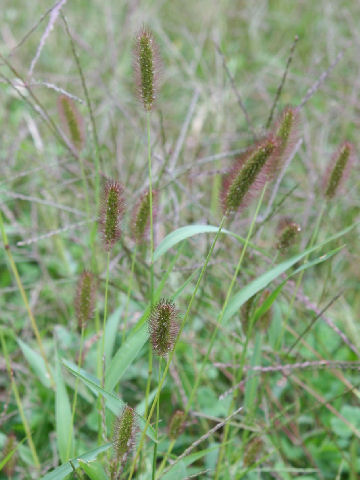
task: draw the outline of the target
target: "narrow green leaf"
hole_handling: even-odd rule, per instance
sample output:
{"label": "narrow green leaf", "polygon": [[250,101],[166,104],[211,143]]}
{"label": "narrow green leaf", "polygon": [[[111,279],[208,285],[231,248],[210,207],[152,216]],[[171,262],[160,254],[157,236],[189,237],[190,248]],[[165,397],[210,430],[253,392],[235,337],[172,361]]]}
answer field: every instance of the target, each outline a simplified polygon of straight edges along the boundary
{"label": "narrow green leaf", "polygon": [[91,480],[109,480],[108,476],[106,474],[102,465],[94,460],[88,461],[79,459],[79,464],[82,469],[88,476]]}
{"label": "narrow green leaf", "polygon": [[[228,321],[240,308],[246,301],[258,292],[263,289],[279,276],[290,268],[307,255],[320,248],[332,241],[344,235],[357,225],[358,223],[355,224],[330,237],[326,240],[311,248],[306,249],[302,253],[292,257],[276,266],[247,285],[234,295],[230,300],[224,314],[224,322]],[[309,262],[306,267],[312,266],[312,262]],[[303,265],[301,269],[305,268]]]}
{"label": "narrow green leaf", "polygon": [[[71,461],[75,468],[79,468],[79,460],[90,461],[96,459],[99,454],[107,450],[112,447],[112,443],[107,443],[93,450],[87,452],[71,460]],[[68,462],[58,467],[44,476],[39,480],[62,480],[68,476],[73,470],[69,462]]]}
{"label": "narrow green leaf", "polygon": [[116,335],[122,312],[122,307],[119,307],[110,315],[106,323],[105,331],[104,350],[106,362],[106,365],[108,365],[112,356],[115,342],[116,338]]}
{"label": "narrow green leaf", "polygon": [[[117,416],[121,413],[126,404],[125,402],[118,397],[113,393],[107,391],[101,387],[98,379],[94,379],[94,377],[86,372],[82,369],[79,370],[77,366],[71,362],[64,359],[62,361],[72,374],[79,378],[97,395],[101,394],[105,398],[107,407]],[[156,442],[156,435],[153,427],[149,426],[146,433],[149,438],[155,442]],[[140,430],[143,430],[146,423],[146,420],[141,416],[137,414],[137,422]]]}
{"label": "narrow green leaf", "polygon": [[35,351],[18,337],[16,340],[22,351],[24,356],[28,362],[30,366],[34,371],[38,377],[40,381],[45,387],[50,388],[51,385],[48,373],[43,359],[40,354]]}
{"label": "narrow green leaf", "polygon": [[126,339],[123,345],[122,345],[114,356],[106,371],[105,378],[105,390],[111,391],[114,389],[127,369],[137,357],[141,349],[149,337],[147,324],[143,324],[141,328],[134,332],[134,328]]}
{"label": "narrow green leaf", "polygon": [[[156,261],[170,249],[178,243],[186,239],[199,234],[208,233],[216,233],[220,227],[209,225],[194,224],[182,227],[172,232],[165,237],[160,243],[156,249],[154,253],[154,262]],[[221,234],[229,235],[237,239],[240,243],[245,244],[245,239],[242,237],[232,232],[222,228]],[[267,252],[266,252],[252,243],[248,243],[248,246],[268,256]]]}
{"label": "narrow green leaf", "polygon": [[[56,354],[56,384],[55,407],[56,431],[56,435],[59,455],[63,463],[69,459],[68,452],[68,443],[70,440],[72,447],[73,447],[73,434],[69,435],[69,431],[73,432],[72,425],[72,418],[69,400],[63,379],[60,362],[58,357]],[[73,448],[71,448],[70,451],[70,455],[72,454]]]}

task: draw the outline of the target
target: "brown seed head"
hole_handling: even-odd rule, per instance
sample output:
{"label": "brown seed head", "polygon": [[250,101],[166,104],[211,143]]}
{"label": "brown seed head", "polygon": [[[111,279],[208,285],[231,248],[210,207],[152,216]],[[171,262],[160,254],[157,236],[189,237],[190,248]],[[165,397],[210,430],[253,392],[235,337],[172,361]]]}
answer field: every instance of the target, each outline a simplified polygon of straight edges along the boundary
{"label": "brown seed head", "polygon": [[95,301],[96,285],[96,281],[94,275],[88,271],[84,271],[81,275],[78,281],[77,286],[75,300],[75,306],[76,316],[78,321],[78,325],[79,329],[85,328],[87,323],[92,317],[94,313]]}
{"label": "brown seed head", "polygon": [[177,313],[174,303],[169,300],[163,299],[154,306],[149,321],[150,338],[153,350],[156,355],[164,356],[172,350],[179,331],[179,327],[176,321]]}
{"label": "brown seed head", "polygon": [[102,200],[99,223],[100,230],[102,234],[105,250],[110,251],[121,235],[120,223],[120,219],[124,209],[123,190],[119,182],[111,180],[108,180],[103,191]]}

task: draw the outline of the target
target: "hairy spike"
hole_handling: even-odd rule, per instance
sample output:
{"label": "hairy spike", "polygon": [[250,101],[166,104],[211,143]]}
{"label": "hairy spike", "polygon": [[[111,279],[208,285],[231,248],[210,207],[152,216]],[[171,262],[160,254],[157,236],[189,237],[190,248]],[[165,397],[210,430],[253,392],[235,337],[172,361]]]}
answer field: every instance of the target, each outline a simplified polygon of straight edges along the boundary
{"label": "hairy spike", "polygon": [[124,208],[123,205],[123,190],[119,182],[111,180],[107,180],[103,193],[99,224],[103,239],[105,250],[110,251],[113,247],[115,243],[120,237],[121,233],[120,226],[120,218]]}
{"label": "hairy spike", "polygon": [[274,166],[274,155],[277,149],[278,144],[273,134],[269,136],[250,149],[238,159],[230,172],[224,177],[221,194],[221,200],[224,212],[234,212],[247,205],[256,192],[263,188],[266,181],[270,179]]}
{"label": "hairy spike", "polygon": [[130,406],[125,406],[122,412],[115,422],[114,428],[113,443],[114,441],[115,459],[116,465],[123,465],[126,461],[128,455],[135,443],[136,424],[135,411]]}
{"label": "hairy spike", "polygon": [[276,123],[274,130],[274,134],[278,141],[279,142],[276,157],[277,161],[276,164],[277,170],[281,165],[282,163],[286,161],[292,150],[297,140],[298,135],[299,113],[298,109],[294,107],[288,106],[282,111]]}
{"label": "hairy spike", "polygon": [[168,434],[170,438],[170,439],[174,440],[179,436],[180,436],[184,429],[185,425],[185,414],[182,410],[178,410],[176,411],[175,411],[170,420],[169,426],[168,429]]}
{"label": "hairy spike", "polygon": [[150,111],[152,108],[155,101],[158,87],[159,61],[158,47],[150,30],[143,27],[137,35],[134,54],[135,58],[134,64],[135,78],[139,99],[141,100],[146,111]]}
{"label": "hairy spike", "polygon": [[[241,307],[242,327],[245,334],[247,334],[251,319],[256,310],[261,307],[270,295],[271,291],[267,289],[258,294],[253,296]],[[272,318],[272,309],[271,307],[260,317],[259,317],[256,323],[256,328],[265,331],[269,328]]]}
{"label": "hairy spike", "polygon": [[173,349],[176,338],[179,331],[178,325],[176,321],[177,313],[174,303],[163,298],[159,303],[154,306],[150,318],[149,322],[150,338],[155,355],[164,356]]}
{"label": "hairy spike", "polygon": [[300,225],[292,221],[292,219],[288,217],[285,217],[280,220],[278,227],[278,233],[279,239],[276,244],[276,248],[281,251],[286,251],[296,242],[298,235],[301,231]]}
{"label": "hairy spike", "polygon": [[81,275],[78,281],[77,286],[75,300],[75,306],[76,316],[78,321],[78,325],[79,329],[86,328],[87,322],[92,318],[94,311],[95,304],[96,282],[94,275],[88,271],[84,271]]}
{"label": "hairy spike", "polygon": [[[150,197],[148,189],[140,198],[137,204],[134,209],[133,214],[132,232],[137,243],[141,243],[145,238],[149,229],[150,221]],[[155,221],[156,214],[156,210],[158,195],[157,191],[153,190],[152,193],[153,221]]]}
{"label": "hairy spike", "polygon": [[327,169],[324,180],[324,186],[325,196],[329,199],[333,198],[338,192],[341,186],[348,177],[354,160],[354,146],[350,142],[345,141],[340,146],[334,155]]}
{"label": "hairy spike", "polygon": [[74,149],[79,153],[84,148],[85,144],[85,130],[84,121],[76,106],[74,101],[69,97],[64,95],[60,95],[57,102],[59,115],[60,116],[61,124]]}
{"label": "hairy spike", "polygon": [[244,467],[248,467],[254,464],[256,461],[263,447],[263,442],[261,438],[257,437],[254,438],[254,439],[249,442],[246,446],[244,454]]}

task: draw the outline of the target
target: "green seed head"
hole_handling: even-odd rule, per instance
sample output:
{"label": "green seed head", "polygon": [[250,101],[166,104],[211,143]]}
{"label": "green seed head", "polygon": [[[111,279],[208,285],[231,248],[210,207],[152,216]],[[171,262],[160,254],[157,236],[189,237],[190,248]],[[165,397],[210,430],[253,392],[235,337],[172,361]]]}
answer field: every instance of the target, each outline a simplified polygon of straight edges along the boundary
{"label": "green seed head", "polygon": [[92,317],[94,312],[96,283],[94,276],[90,271],[84,271],[80,277],[78,281],[76,292],[75,301],[75,305],[76,315],[78,322],[79,329],[85,328],[87,323]]}
{"label": "green seed head", "polygon": [[179,330],[176,320],[177,312],[174,303],[168,300],[162,299],[158,304],[154,306],[151,315],[149,322],[150,338],[153,350],[156,355],[164,356],[172,350]]}
{"label": "green seed head", "polygon": [[[133,212],[133,218],[132,231],[135,239],[137,243],[141,243],[145,239],[150,223],[150,196],[149,191],[146,191],[141,197]],[[152,201],[153,223],[156,215],[157,205],[157,200],[158,196],[156,191],[152,190]]]}
{"label": "green seed head", "polygon": [[352,144],[348,142],[344,142],[340,147],[333,157],[332,161],[329,166],[326,174],[324,183],[325,189],[325,196],[329,199],[333,198],[338,192],[342,183],[344,182],[349,175],[353,161],[354,153],[354,148]]}
{"label": "green seed head", "polygon": [[123,190],[119,182],[110,180],[106,184],[103,193],[99,224],[103,239],[105,250],[109,252],[119,238],[121,234],[120,225],[120,217],[123,212]]}
{"label": "green seed head", "polygon": [[184,411],[178,410],[171,416],[170,423],[169,422],[168,432],[170,439],[174,440],[179,436],[180,436],[184,429],[185,415]]}
{"label": "green seed head", "polygon": [[113,436],[115,453],[117,462],[123,463],[134,444],[135,439],[136,425],[135,416],[135,412],[130,406],[126,406],[119,417],[116,419],[114,431],[114,438]]}
{"label": "green seed head", "polygon": [[255,193],[262,189],[266,182],[270,177],[273,166],[273,155],[276,151],[277,145],[276,139],[271,135],[254,147],[248,150],[243,156],[238,159],[230,173],[224,178],[221,196],[224,211],[229,213],[234,212],[246,205]]}
{"label": "green seed head", "polygon": [[252,465],[256,462],[259,455],[263,447],[263,442],[261,438],[257,437],[256,437],[247,444],[245,450],[244,455],[244,459],[243,459],[245,468],[246,467],[248,467]]}
{"label": "green seed head", "polygon": [[138,34],[136,39],[135,52],[135,78],[137,87],[138,95],[143,104],[145,110],[150,111],[152,108],[156,97],[157,89],[157,84],[159,65],[159,58],[157,46],[152,34],[149,30],[142,28]]}
{"label": "green seed head", "polygon": [[294,245],[298,238],[299,233],[301,232],[301,228],[298,224],[293,222],[290,218],[286,217],[281,219],[278,226],[279,238],[276,245],[277,249],[283,252],[289,249],[293,245]]}
{"label": "green seed head", "polygon": [[84,121],[77,108],[74,101],[70,98],[62,94],[58,99],[58,109],[62,127],[64,130],[72,146],[78,154],[84,148],[85,144],[85,132]]}
{"label": "green seed head", "polygon": [[278,151],[278,158],[279,164],[282,160],[286,160],[286,157],[290,154],[292,149],[294,146],[297,136],[299,119],[298,118],[299,114],[297,109],[288,105],[283,111],[279,117],[276,124],[274,133],[279,142]]}

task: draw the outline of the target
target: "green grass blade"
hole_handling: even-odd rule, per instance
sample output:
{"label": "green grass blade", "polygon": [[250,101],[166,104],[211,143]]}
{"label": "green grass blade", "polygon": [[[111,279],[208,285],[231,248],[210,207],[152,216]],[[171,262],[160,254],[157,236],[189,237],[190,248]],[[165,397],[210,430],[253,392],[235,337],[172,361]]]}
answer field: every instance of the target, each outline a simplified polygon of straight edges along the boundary
{"label": "green grass blade", "polygon": [[[274,280],[302,259],[307,255],[344,235],[354,228],[359,223],[356,223],[338,233],[328,238],[328,239],[313,247],[305,250],[300,254],[294,256],[278,265],[262,275],[247,285],[234,295],[230,301],[224,314],[224,322],[228,321],[240,308],[246,301],[258,292],[266,287]],[[316,261],[310,262],[300,268],[303,270],[310,267],[319,262],[319,258]],[[330,251],[327,255],[329,255],[334,251]]]}
{"label": "green grass blade", "polygon": [[[126,403],[114,394],[102,388],[97,378],[95,381],[92,375],[88,374],[82,369],[79,370],[77,366],[71,362],[64,359],[63,358],[62,362],[70,372],[81,380],[86,385],[97,395],[102,395],[106,401],[107,407],[117,416],[121,413],[126,404]],[[143,417],[137,414],[137,419],[138,425],[141,431],[143,430],[145,425],[146,421]],[[154,430],[150,425],[146,433],[151,440],[156,441],[156,436]]]}
{"label": "green grass blade", "polygon": [[104,353],[105,353],[106,365],[108,365],[112,357],[117,332],[122,312],[122,307],[119,307],[110,315],[107,321],[105,330]]}
{"label": "green grass blade", "polygon": [[[163,255],[171,248],[180,242],[186,239],[199,234],[210,233],[217,233],[218,229],[218,226],[195,224],[182,227],[172,232],[165,237],[160,243],[156,249],[154,253],[154,262],[156,261]],[[231,236],[237,239],[240,243],[245,244],[245,239],[238,235],[232,232],[222,228],[221,234],[226,234]],[[248,243],[248,246],[268,256],[266,252],[252,243]]]}
{"label": "green grass blade", "polygon": [[[71,460],[71,461],[75,468],[80,467],[79,460],[90,461],[96,459],[99,454],[106,451],[112,447],[112,443],[108,443],[103,445],[85,453],[76,458]],[[70,462],[66,462],[66,463],[58,467],[53,471],[48,473],[39,480],[62,480],[66,478],[69,474],[73,472]]]}
{"label": "green grass blade", "polygon": [[30,366],[34,371],[37,376],[41,382],[45,387],[50,388],[51,384],[47,370],[42,356],[35,351],[29,346],[24,342],[21,339],[17,338],[17,342],[22,351],[23,354]]}
{"label": "green grass blade", "polygon": [[102,465],[94,460],[88,461],[79,459],[79,464],[82,469],[87,475],[91,480],[109,480],[108,476],[106,474]]}
{"label": "green grass blade", "polygon": [[135,332],[134,331],[127,337],[125,342],[119,349],[106,370],[105,379],[105,389],[109,391],[113,390],[129,366],[131,365],[138,355],[141,349],[146,342],[149,336],[147,324],[143,324],[141,328]]}
{"label": "green grass blade", "polygon": [[[73,434],[69,435],[70,429],[73,433],[72,423],[72,417],[70,404],[66,389],[61,370],[61,365],[58,356],[56,356],[56,384],[55,407],[56,431],[57,444],[60,458],[65,463],[69,458],[67,453],[68,451],[68,443],[70,440],[73,447]],[[69,451],[71,456],[73,449],[72,447]]]}

